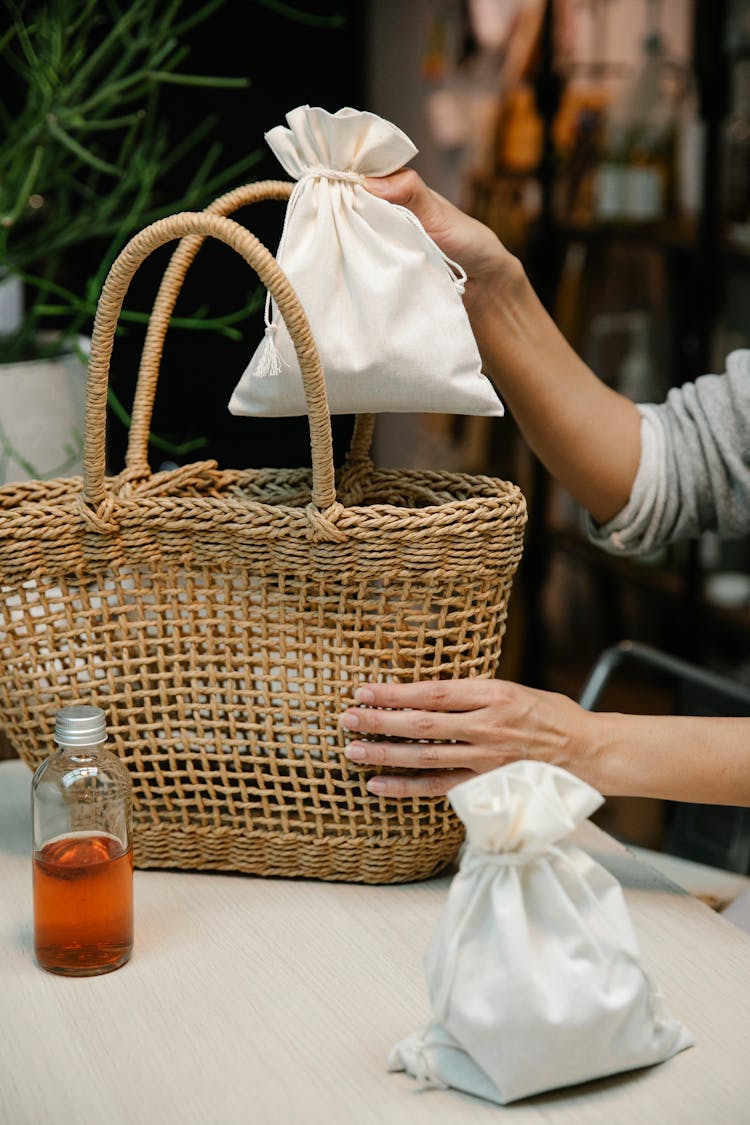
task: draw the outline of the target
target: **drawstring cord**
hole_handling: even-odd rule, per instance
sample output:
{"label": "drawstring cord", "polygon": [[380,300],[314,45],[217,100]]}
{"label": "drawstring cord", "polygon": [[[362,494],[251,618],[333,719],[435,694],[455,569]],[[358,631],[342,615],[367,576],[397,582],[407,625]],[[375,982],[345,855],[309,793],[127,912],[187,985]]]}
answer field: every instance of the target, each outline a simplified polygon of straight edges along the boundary
{"label": "drawstring cord", "polygon": [[[303,190],[308,182],[322,178],[355,184],[362,182],[363,176],[359,173],[315,167],[310,169],[299,178],[290,196],[285,213],[281,236],[277,251],[277,260],[281,261],[286,239],[289,223]],[[277,377],[281,374],[282,366],[286,365],[279,351],[275,340],[277,325],[272,317],[271,294],[267,289],[264,306],[264,317],[265,327],[263,344],[253,375],[258,378]]]}
{"label": "drawstring cord", "polygon": [[402,214],[415,226],[421,231],[430,246],[436,254],[448,267],[455,287],[460,296],[464,294],[467,280],[467,274],[459,263],[448,257],[428,234],[418,217],[411,210],[394,203],[393,207]]}

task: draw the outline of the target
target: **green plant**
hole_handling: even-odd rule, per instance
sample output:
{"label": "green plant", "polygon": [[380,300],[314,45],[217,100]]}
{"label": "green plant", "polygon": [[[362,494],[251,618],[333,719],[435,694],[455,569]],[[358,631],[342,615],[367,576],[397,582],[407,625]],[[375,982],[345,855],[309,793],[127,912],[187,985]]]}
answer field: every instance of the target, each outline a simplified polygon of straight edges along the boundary
{"label": "green plant", "polygon": [[[200,209],[224,191],[241,183],[266,151],[259,147],[227,167],[221,143],[209,139],[220,132],[217,116],[202,114],[201,88],[246,89],[251,78],[195,74],[186,69],[190,41],[212,17],[220,18],[229,0],[0,0],[6,18],[0,21],[0,310],[6,281],[23,287],[24,305],[18,328],[4,335],[0,316],[0,364],[77,349],[81,335],[88,335],[107,269],[129,237],[156,218],[179,210]],[[260,285],[228,313],[213,316],[205,306],[171,319],[172,327],[217,333],[238,341],[250,315],[261,308],[264,294]],[[304,10],[279,0],[252,0],[285,20],[321,30],[341,28],[348,18]],[[183,135],[170,115],[176,85],[184,88],[185,99],[195,98],[197,125]],[[175,442],[152,433],[151,444],[170,456],[181,456],[207,443],[203,437]],[[126,428],[131,417],[110,386],[108,405]],[[146,323],[149,313],[126,307],[120,317],[121,326]],[[20,452],[9,448],[0,428],[0,456],[11,455],[29,473]],[[180,183],[179,194],[169,184]]]}
{"label": "green plant", "polygon": [[[184,37],[223,6],[226,0],[208,0],[186,16],[183,0],[51,0],[40,4],[6,0],[7,29],[0,39],[0,69],[9,95],[0,110],[0,268],[23,280],[26,307],[18,330],[0,341],[0,361],[36,355],[54,330],[54,348],[64,348],[88,327],[108,266],[123,244],[136,230],[169,211],[201,208],[224,188],[236,185],[261,156],[258,149],[231,167],[221,166],[222,145],[208,140],[217,121],[209,116],[185,136],[175,139],[160,105],[164,86],[245,88],[249,78],[195,75],[182,69],[189,51]],[[69,285],[70,264],[94,247],[96,264],[80,290]],[[247,315],[247,307],[218,321],[199,315],[174,322],[231,333],[232,322]],[[186,187],[176,199],[164,189],[171,171],[186,168]],[[125,310],[123,320],[142,320],[147,315]]]}

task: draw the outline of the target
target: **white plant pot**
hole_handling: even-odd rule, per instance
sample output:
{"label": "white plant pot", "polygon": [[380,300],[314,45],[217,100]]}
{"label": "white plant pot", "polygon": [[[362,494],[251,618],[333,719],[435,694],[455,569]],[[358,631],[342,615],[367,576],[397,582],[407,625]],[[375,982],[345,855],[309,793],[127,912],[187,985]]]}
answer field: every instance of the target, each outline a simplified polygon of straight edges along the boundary
{"label": "white plant pot", "polygon": [[[76,476],[82,474],[82,453],[87,373],[84,363],[77,353],[73,352],[62,356],[0,365],[0,484],[35,479]],[[87,354],[89,341],[79,337],[79,346]]]}
{"label": "white plant pot", "polygon": [[23,284],[20,277],[0,266],[0,335],[7,336],[14,334],[21,326],[23,316],[24,300]]}

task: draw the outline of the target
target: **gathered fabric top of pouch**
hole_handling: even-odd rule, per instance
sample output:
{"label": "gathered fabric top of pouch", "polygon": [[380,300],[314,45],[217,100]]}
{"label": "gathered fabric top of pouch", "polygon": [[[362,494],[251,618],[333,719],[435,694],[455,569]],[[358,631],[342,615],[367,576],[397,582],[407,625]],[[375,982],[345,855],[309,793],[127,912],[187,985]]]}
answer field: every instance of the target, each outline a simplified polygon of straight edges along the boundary
{"label": "gathered fabric top of pouch", "polygon": [[292,110],[285,116],[289,127],[277,126],[265,134],[265,139],[287,173],[296,181],[321,169],[353,173],[363,176],[385,176],[399,169],[417,154],[417,148],[399,128],[375,114],[345,107],[332,114],[322,108],[303,105]]}
{"label": "gathered fabric top of pouch", "polygon": [[538,856],[570,834],[603,803],[603,796],[590,785],[567,771],[547,763],[529,760],[519,760],[473,778],[451,789],[447,798],[466,827],[467,845],[478,852],[491,855],[512,853],[522,860]]}

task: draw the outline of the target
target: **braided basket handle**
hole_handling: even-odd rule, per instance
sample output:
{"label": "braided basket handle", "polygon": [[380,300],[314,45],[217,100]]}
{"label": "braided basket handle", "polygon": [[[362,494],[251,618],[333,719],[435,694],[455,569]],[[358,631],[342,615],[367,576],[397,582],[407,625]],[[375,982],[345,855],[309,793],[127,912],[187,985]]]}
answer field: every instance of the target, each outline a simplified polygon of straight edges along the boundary
{"label": "braided basket handle", "polygon": [[206,236],[215,237],[239,253],[256,272],[275,300],[294,345],[304,384],[310,430],[312,457],[312,501],[320,510],[330,507],[336,500],[334,476],[331,423],[322,368],[306,315],[286,276],[265,246],[244,227],[228,218],[204,211],[180,213],[157,221],[142,230],[130,240],[113,264],[105,281],[96,311],[89,357],[84,442],[84,475],[83,502],[92,507],[102,504],[108,498],[105,483],[105,432],[108,377],[115,332],[125,295],[138,268],[154,250],[174,239],[194,236],[197,248]]}
{"label": "braided basket handle", "polygon": [[[168,326],[187,273],[205,239],[204,235],[191,235],[182,239],[175,250],[166,269],[150,316],[142,353],[132,411],[131,422],[125,463],[128,469],[144,477],[150,475],[148,456],[148,443],[160,367]],[[243,185],[220,196],[206,208],[206,213],[227,216],[246,205],[267,199],[288,200],[294,187],[293,182],[268,180]],[[347,460],[351,465],[368,460],[374,424],[374,415],[358,415]]]}

